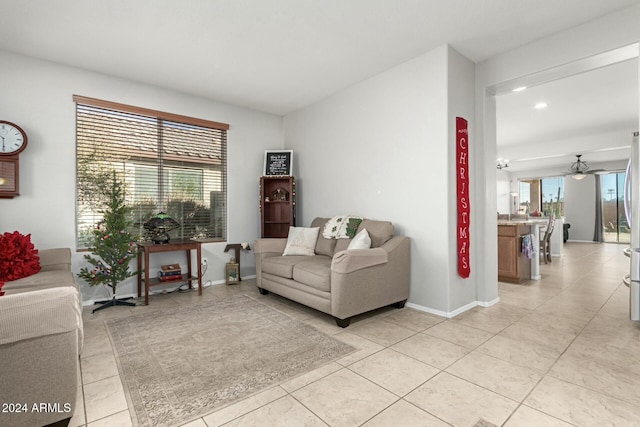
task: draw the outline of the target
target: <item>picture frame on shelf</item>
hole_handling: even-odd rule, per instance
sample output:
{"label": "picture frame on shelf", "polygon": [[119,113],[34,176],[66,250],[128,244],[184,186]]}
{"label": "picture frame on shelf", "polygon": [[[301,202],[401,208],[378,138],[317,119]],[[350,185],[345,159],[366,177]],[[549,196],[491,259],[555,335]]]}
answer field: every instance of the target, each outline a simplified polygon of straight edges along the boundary
{"label": "picture frame on shelf", "polygon": [[263,176],[292,176],[293,168],[293,150],[265,150],[264,161]]}

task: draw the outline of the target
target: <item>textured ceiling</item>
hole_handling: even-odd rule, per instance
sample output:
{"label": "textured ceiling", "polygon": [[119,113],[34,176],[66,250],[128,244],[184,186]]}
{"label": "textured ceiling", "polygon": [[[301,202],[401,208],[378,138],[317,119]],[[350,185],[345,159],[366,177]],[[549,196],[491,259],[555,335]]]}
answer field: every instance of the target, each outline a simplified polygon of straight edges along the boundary
{"label": "textured ceiling", "polygon": [[[439,46],[449,44],[476,63],[544,37],[640,3],[640,0],[309,0],[0,0],[0,49],[232,104],[283,116]],[[628,156],[628,130],[637,126],[638,110],[637,59],[628,63],[530,88],[526,92],[498,96],[498,154],[512,160],[511,172],[566,164],[581,151],[589,161],[617,160]],[[545,111],[533,111],[532,102],[543,99],[550,105]]]}
{"label": "textured ceiling", "polygon": [[134,0],[1,0],[0,49],[45,59],[72,66],[155,85],[232,104],[283,115],[322,99],[346,87],[383,71],[443,44],[448,43],[472,60],[478,62],[532,41],[638,3],[638,0],[401,0]]}
{"label": "textured ceiling", "polygon": [[[606,162],[627,159],[630,153],[629,148],[632,138],[632,132],[638,130],[639,105],[638,62],[637,58],[529,88],[521,92],[514,92],[496,97],[498,157],[510,160],[509,171],[536,170],[559,166],[565,167],[576,160],[575,154],[583,154],[582,160],[590,162]],[[547,107],[543,109],[533,108],[539,102],[547,103]]]}

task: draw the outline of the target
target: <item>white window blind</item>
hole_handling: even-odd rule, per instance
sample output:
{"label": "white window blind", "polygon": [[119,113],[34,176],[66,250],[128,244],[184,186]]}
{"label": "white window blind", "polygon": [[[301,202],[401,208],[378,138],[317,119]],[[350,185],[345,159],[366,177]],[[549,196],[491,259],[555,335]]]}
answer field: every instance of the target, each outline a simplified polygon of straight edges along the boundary
{"label": "white window blind", "polygon": [[197,238],[214,241],[226,241],[227,219],[226,151],[228,125],[78,96],[73,96],[76,104],[77,158],[77,248],[86,248],[91,231],[101,219],[101,190],[106,179],[110,178],[115,170],[118,177],[125,184],[127,205],[131,210],[131,232],[140,238],[145,238],[144,222],[161,211],[168,214],[179,223],[180,227],[170,233],[172,238]]}

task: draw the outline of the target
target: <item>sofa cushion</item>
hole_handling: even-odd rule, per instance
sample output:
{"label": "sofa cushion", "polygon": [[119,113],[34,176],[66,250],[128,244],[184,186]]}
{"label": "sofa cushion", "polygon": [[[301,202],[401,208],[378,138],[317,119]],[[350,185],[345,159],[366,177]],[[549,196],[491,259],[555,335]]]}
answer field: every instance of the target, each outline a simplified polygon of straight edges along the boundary
{"label": "sofa cushion", "polygon": [[334,255],[337,253],[348,249],[348,247],[352,241],[354,239],[337,239],[337,243],[336,243]]}
{"label": "sofa cushion", "polygon": [[[366,228],[371,240],[371,248],[375,248],[381,246],[393,237],[394,231],[394,227],[392,223],[388,221],[381,221],[364,219],[358,228],[358,233]],[[337,253],[348,249],[349,245],[353,239],[325,239],[320,232],[317,242],[315,252],[322,255],[332,256]],[[312,222],[311,226],[323,228],[328,219],[318,217]]]}
{"label": "sofa cushion", "polygon": [[51,248],[40,250],[38,254],[40,259],[41,271],[64,270],[71,271],[71,250],[68,248]]}
{"label": "sofa cushion", "polygon": [[296,264],[293,269],[293,280],[309,286],[321,291],[329,292],[331,288],[330,284],[331,272],[331,258],[326,256],[317,256],[312,260],[302,261]]}
{"label": "sofa cushion", "polygon": [[27,292],[35,290],[68,286],[78,288],[72,272],[67,270],[55,270],[53,271],[42,271],[39,273],[31,276],[6,283],[3,289],[8,294]]}
{"label": "sofa cushion", "polygon": [[375,248],[381,246],[393,237],[394,231],[394,227],[392,223],[388,221],[379,221],[364,219],[358,228],[358,232],[364,229],[367,230],[371,239],[371,248]]}
{"label": "sofa cushion", "polygon": [[274,257],[269,257],[262,260],[262,270],[263,272],[290,279],[293,279],[293,273],[294,265],[302,261],[315,258],[315,256],[278,256]]}
{"label": "sofa cushion", "polygon": [[[332,256],[335,252],[335,250],[337,239],[327,238],[323,237],[322,233],[319,233],[315,249],[315,253],[319,255]],[[328,219],[318,217],[313,220],[310,227],[317,227],[323,230]]]}
{"label": "sofa cushion", "polygon": [[0,345],[42,336],[79,330],[78,345],[82,345],[82,311],[79,292],[75,287],[66,286],[54,289],[44,289],[2,297],[2,310],[0,310]]}
{"label": "sofa cushion", "polygon": [[371,240],[368,233],[366,229],[362,229],[352,240],[348,246],[347,250],[363,249],[369,249],[371,246]]}
{"label": "sofa cushion", "polygon": [[319,231],[319,228],[292,227],[289,228],[287,243],[283,255],[287,256],[306,255],[310,256],[315,255],[315,248]]}

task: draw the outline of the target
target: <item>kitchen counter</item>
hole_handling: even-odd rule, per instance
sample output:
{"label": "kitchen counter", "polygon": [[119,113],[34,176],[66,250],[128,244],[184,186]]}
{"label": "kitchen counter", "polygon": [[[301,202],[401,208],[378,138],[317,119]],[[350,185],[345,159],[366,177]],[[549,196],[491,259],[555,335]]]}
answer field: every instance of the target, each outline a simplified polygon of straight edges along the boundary
{"label": "kitchen counter", "polygon": [[511,226],[524,225],[546,225],[548,222],[548,218],[543,218],[535,219],[531,218],[527,220],[498,220],[498,225],[507,225]]}
{"label": "kitchen counter", "polygon": [[[551,237],[551,253],[552,257],[560,257],[562,254],[564,241],[563,240],[563,231],[564,217],[557,217],[555,221],[554,231]],[[545,230],[548,223],[548,217],[531,217],[527,220],[498,220],[498,225],[512,225],[523,224],[532,225],[532,233],[538,232],[540,234],[539,238]],[[539,274],[532,271],[532,275],[536,275]],[[531,269],[534,269],[533,264]],[[536,279],[536,276],[531,278]]]}
{"label": "kitchen counter", "polygon": [[[530,227],[530,233],[534,235],[533,244],[533,256],[532,254],[530,273],[530,279],[535,280],[541,280],[540,267],[540,250],[539,245],[540,239],[541,227],[545,227],[548,223],[548,218],[542,217],[531,217],[527,220],[497,220],[498,226],[520,226],[522,225]],[[562,222],[558,222],[556,218],[556,229],[558,226],[562,229]],[[562,242],[561,237],[561,233],[557,233],[553,232],[552,238],[557,234],[560,238],[560,242]],[[559,256],[559,248],[557,256]]]}
{"label": "kitchen counter", "polygon": [[520,283],[530,279],[532,275],[532,260],[537,257],[535,252],[531,254],[532,258],[530,261],[521,250],[523,238],[532,234],[531,232],[532,224],[528,224],[527,221],[508,221],[502,222],[498,225],[498,280],[503,282]]}

